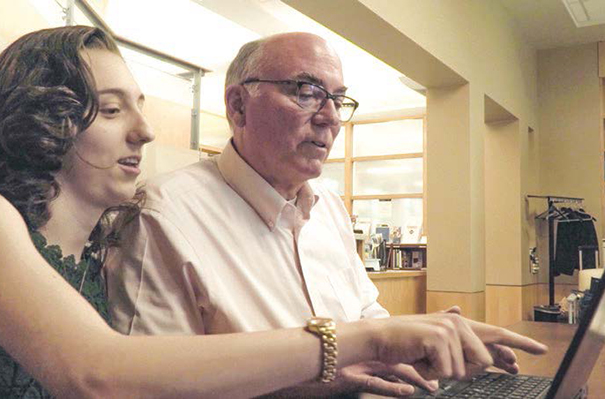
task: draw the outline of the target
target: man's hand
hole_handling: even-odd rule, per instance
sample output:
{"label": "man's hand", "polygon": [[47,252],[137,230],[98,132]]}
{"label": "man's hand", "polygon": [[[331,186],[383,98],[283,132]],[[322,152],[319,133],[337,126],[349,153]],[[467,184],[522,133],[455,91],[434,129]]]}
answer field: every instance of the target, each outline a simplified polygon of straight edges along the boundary
{"label": "man's hand", "polygon": [[[336,380],[329,384],[322,384],[315,381],[284,389],[264,397],[269,398],[296,398],[335,397],[356,392],[364,392],[394,396],[409,396],[414,392],[412,384],[433,392],[437,388],[435,380],[441,378],[464,379],[493,365],[513,373],[518,371],[515,355],[511,348],[518,348],[534,354],[546,353],[547,348],[536,341],[505,329],[473,321],[451,312],[440,312],[432,314],[365,320],[348,325],[350,332],[360,328],[364,335],[369,337],[368,349],[376,361],[354,364],[341,369]],[[358,343],[344,350],[352,352],[361,348]]]}
{"label": "man's hand", "polygon": [[432,392],[438,388],[438,381],[428,381],[421,377],[417,371],[411,366],[402,364],[388,365],[374,361],[361,363],[345,367],[340,370],[335,380],[329,384],[325,384],[315,381],[284,389],[258,398],[267,399],[282,398],[299,399],[349,397],[349,395],[362,392],[388,396],[403,397],[412,395],[415,389],[413,384]]}
{"label": "man's hand", "polygon": [[389,365],[379,362],[366,362],[342,368],[338,376],[339,382],[347,385],[355,392],[364,392],[388,396],[408,396],[413,394],[415,389],[414,385],[431,392],[435,391],[438,387],[438,381],[426,381],[412,366],[403,364],[397,364]]}

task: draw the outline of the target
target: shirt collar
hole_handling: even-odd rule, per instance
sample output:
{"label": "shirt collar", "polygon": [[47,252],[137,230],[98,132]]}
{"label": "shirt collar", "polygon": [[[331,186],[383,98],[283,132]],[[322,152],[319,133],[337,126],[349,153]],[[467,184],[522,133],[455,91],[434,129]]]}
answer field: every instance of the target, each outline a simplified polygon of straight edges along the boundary
{"label": "shirt collar", "polygon": [[[230,139],[216,162],[219,171],[229,186],[236,192],[252,207],[271,230],[275,227],[280,214],[288,202],[259,174],[238,154]],[[297,193],[296,207],[301,211],[304,219],[309,219],[311,210],[320,198],[314,192],[307,181]]]}

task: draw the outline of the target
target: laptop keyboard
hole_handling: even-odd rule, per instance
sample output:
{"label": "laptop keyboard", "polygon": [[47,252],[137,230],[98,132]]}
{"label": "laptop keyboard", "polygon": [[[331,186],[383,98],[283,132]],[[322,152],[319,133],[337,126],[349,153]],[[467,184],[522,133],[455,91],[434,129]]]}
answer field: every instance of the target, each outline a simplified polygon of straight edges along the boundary
{"label": "laptop keyboard", "polygon": [[512,375],[497,373],[486,373],[474,377],[471,381],[440,380],[440,389],[432,394],[425,391],[416,393],[411,397],[416,398],[454,398],[477,399],[522,399],[539,398],[541,394],[549,388],[552,382],[552,378],[520,375]]}

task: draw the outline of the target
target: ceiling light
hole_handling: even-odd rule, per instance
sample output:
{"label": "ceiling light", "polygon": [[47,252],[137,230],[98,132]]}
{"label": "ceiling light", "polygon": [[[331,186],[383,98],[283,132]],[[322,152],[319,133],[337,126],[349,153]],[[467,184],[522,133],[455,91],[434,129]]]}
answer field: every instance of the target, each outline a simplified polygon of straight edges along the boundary
{"label": "ceiling light", "polygon": [[562,0],[573,21],[578,28],[602,24],[605,24],[605,0]]}

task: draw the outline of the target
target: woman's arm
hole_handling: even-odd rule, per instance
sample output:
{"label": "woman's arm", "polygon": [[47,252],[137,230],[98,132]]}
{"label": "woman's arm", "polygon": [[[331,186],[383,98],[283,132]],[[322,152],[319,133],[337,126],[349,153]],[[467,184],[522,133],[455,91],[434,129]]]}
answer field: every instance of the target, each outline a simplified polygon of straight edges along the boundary
{"label": "woman's arm", "polygon": [[[112,330],[95,311],[38,253],[30,239],[25,223],[15,208],[0,196],[0,325],[0,345],[49,390],[61,398],[124,397],[184,398],[189,397],[249,397],[273,391],[319,377],[321,367],[321,351],[318,338],[300,328],[253,333],[178,337],[158,336],[123,336]],[[460,377],[466,374],[465,362],[486,366],[491,364],[491,358],[484,345],[460,315],[438,314],[363,321],[338,325],[339,367],[364,361],[379,360],[391,363],[401,362],[415,364],[425,378],[448,376]],[[543,348],[527,338],[503,333],[499,330],[490,334],[490,340],[502,333],[506,344],[538,352]]]}
{"label": "woman's arm", "polygon": [[273,331],[265,333],[212,336],[168,337],[137,337],[123,336],[113,331],[87,302],[41,257],[31,241],[26,226],[18,212],[4,198],[0,197],[0,271],[0,345],[46,387],[60,397],[173,397],[228,396],[250,396],[310,379],[319,375],[321,355],[318,338],[300,329]]}

